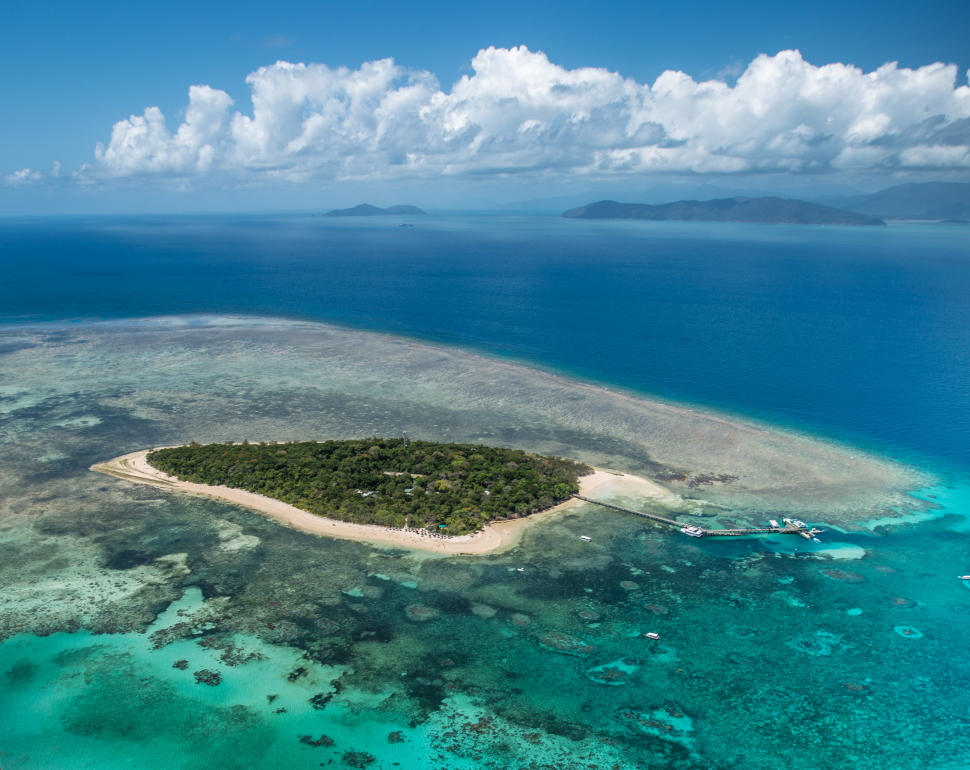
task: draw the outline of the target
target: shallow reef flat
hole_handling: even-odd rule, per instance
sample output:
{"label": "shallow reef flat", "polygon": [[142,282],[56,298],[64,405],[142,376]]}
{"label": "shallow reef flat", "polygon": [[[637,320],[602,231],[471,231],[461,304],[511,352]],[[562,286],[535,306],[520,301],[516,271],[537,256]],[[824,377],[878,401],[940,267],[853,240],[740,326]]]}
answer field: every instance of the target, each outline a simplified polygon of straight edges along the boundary
{"label": "shallow reef flat", "polygon": [[[970,595],[964,582],[967,534],[954,523],[970,502],[967,489],[935,487],[922,503],[905,493],[928,480],[900,465],[838,446],[606,391],[511,364],[404,340],[296,322],[180,318],[124,323],[7,329],[0,337],[0,746],[4,767],[201,768],[343,768],[453,770],[555,767],[564,770],[748,770],[919,770],[970,763],[970,737],[959,725],[970,704],[962,653],[970,627]],[[607,499],[651,511],[675,507],[698,522],[762,520],[769,511],[815,512],[807,521],[841,521],[815,550],[799,537],[697,541],[629,515],[579,504],[527,528],[518,546],[503,553],[450,557],[307,535],[234,505],[92,474],[91,464],[146,447],[210,441],[401,435],[413,437],[515,446],[657,479],[682,500],[642,500],[621,476]],[[866,530],[859,521],[908,511],[926,519]]]}
{"label": "shallow reef flat", "polygon": [[[842,446],[677,405],[644,399],[565,379],[527,367],[404,339],[310,323],[204,318],[87,325],[81,329],[7,331],[2,340],[11,350],[5,358],[18,374],[4,383],[9,404],[30,404],[80,396],[144,422],[145,436],[158,444],[234,440],[295,440],[407,434],[426,440],[487,443],[564,456],[657,479],[676,492],[749,513],[786,510],[850,522],[874,518],[902,505],[908,508],[923,505],[905,492],[930,482],[909,467]],[[85,415],[74,413],[61,421],[83,430]],[[144,447],[127,445],[108,456]]]}

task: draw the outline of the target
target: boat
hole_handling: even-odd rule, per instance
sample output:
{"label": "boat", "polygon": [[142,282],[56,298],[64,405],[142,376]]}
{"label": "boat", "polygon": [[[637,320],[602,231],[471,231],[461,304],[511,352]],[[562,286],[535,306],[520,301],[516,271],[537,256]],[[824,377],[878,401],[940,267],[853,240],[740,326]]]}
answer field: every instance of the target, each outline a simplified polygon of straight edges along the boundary
{"label": "boat", "polygon": [[660,636],[656,633],[654,632],[649,632],[644,634],[645,637],[650,639],[653,640],[659,640]]}
{"label": "boat", "polygon": [[769,520],[769,523],[771,527],[776,529],[781,527],[780,526],[777,520],[771,519],[773,520]]}
{"label": "boat", "polygon": [[807,525],[801,520],[794,519],[789,522],[793,525],[801,529],[806,529]]}
{"label": "boat", "polygon": [[585,542],[591,542],[592,538],[588,536],[582,535],[584,536],[580,536],[580,539]]}
{"label": "boat", "polygon": [[960,579],[963,580],[970,580],[970,575],[962,575],[957,577]]}
{"label": "boat", "polygon": [[688,526],[690,527],[685,527],[680,530],[683,533],[693,537],[703,537],[703,531],[700,527],[694,526]]}
{"label": "boat", "polygon": [[517,568],[516,571],[519,572],[524,572],[525,570],[525,568]]}

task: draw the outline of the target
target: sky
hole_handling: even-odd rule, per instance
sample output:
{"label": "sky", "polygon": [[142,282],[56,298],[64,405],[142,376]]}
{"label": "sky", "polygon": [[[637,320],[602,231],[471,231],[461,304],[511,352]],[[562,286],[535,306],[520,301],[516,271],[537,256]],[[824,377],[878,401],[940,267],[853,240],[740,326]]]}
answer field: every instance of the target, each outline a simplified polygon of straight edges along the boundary
{"label": "sky", "polygon": [[879,189],[901,181],[970,180],[969,2],[722,2],[492,2],[484,5],[431,2],[171,2],[160,5],[105,2],[5,3],[0,36],[5,78],[0,131],[0,213],[308,207],[331,204],[513,200],[595,190],[662,195],[690,188],[827,193]]}

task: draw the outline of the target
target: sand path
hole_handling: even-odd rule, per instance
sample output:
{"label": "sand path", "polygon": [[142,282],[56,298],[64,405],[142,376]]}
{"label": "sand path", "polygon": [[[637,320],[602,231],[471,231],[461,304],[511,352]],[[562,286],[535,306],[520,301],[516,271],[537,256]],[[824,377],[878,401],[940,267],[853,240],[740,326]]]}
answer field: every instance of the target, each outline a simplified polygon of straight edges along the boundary
{"label": "sand path", "polygon": [[[569,500],[553,508],[525,518],[508,521],[493,522],[474,534],[454,537],[435,537],[377,526],[348,523],[317,516],[278,500],[244,490],[181,481],[160,471],[149,464],[146,457],[150,450],[141,450],[91,466],[91,470],[134,482],[229,502],[254,510],[283,524],[310,533],[341,539],[361,541],[382,546],[388,545],[442,554],[471,555],[507,550],[518,543],[526,529],[571,507],[581,505],[581,501]],[[680,498],[654,482],[639,477],[621,474],[596,468],[593,473],[580,479],[580,495],[594,498],[600,495],[640,496],[671,504],[679,502]]]}

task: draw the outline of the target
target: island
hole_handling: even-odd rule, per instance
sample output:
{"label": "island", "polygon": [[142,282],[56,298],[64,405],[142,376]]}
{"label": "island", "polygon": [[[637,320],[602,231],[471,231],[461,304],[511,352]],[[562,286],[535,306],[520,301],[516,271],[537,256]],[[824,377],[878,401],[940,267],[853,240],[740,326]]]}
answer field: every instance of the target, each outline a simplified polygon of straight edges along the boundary
{"label": "island", "polygon": [[356,217],[403,215],[424,215],[427,213],[414,205],[398,205],[386,208],[381,208],[368,204],[364,203],[348,209],[336,209],[326,213],[322,216],[335,217],[351,216]]}
{"label": "island", "polygon": [[371,438],[363,440],[248,444],[199,444],[156,450],[147,455],[148,464],[179,480],[242,489],[277,499],[313,514],[353,523],[446,530],[449,535],[471,534],[493,519],[522,516],[551,508],[579,491],[577,478],[593,472],[589,466],[562,458],[528,454],[524,451],[479,445]]}
{"label": "island", "polygon": [[612,495],[641,498],[671,507],[683,503],[681,498],[653,481],[560,458],[482,445],[371,438],[358,440],[201,444],[137,451],[94,466],[90,469],[129,481],[220,500],[247,507],[284,524],[313,534],[450,554],[479,554],[513,547],[527,527],[581,502],[573,494],[589,497],[601,489]]}
{"label": "island", "polygon": [[560,216],[564,218],[732,222],[786,224],[843,225],[886,225],[884,221],[862,214],[851,212],[801,200],[772,197],[750,198],[737,197],[704,201],[687,200],[658,205],[631,203],[619,203],[608,199],[566,211]]}
{"label": "island", "polygon": [[819,203],[879,218],[901,220],[967,220],[970,216],[970,182],[926,182],[900,184],[874,193],[854,196],[833,196],[818,199]]}

